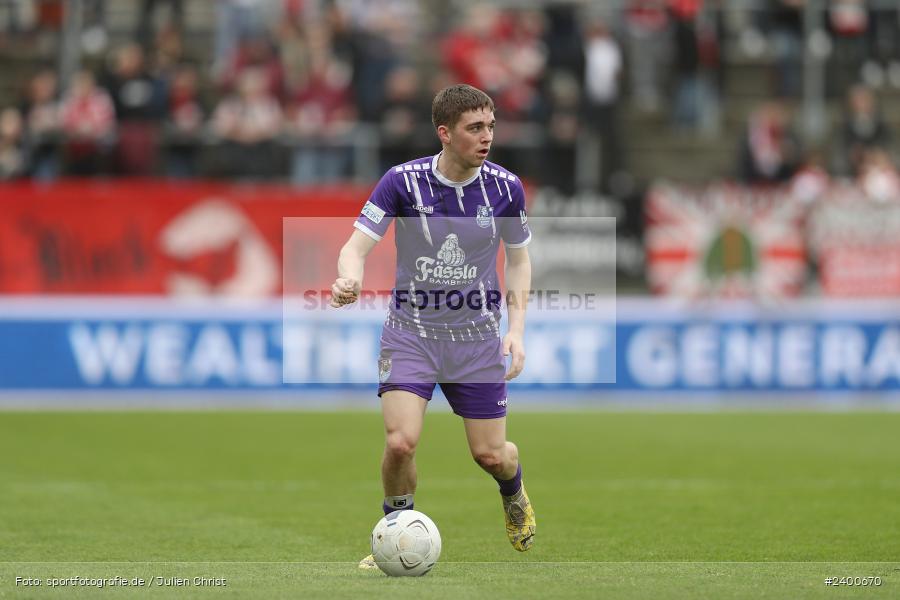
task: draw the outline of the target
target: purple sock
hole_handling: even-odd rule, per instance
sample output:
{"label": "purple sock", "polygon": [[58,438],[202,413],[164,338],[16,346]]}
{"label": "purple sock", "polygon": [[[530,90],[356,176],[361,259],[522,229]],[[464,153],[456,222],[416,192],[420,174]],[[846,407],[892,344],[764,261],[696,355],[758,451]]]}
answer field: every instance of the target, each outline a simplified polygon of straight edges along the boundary
{"label": "purple sock", "polygon": [[401,508],[395,508],[390,506],[386,503],[383,502],[383,511],[385,515],[389,514],[397,510],[411,510],[415,507],[412,503],[405,507]]}
{"label": "purple sock", "polygon": [[385,515],[389,514],[397,510],[411,510],[414,506],[413,497],[412,493],[407,495],[397,496],[389,496],[384,498],[383,505],[383,510]]}
{"label": "purple sock", "polygon": [[521,488],[522,472],[521,464],[519,463],[515,476],[508,480],[502,480],[496,477],[495,478],[499,485],[500,493],[505,496],[511,496],[516,494]]}

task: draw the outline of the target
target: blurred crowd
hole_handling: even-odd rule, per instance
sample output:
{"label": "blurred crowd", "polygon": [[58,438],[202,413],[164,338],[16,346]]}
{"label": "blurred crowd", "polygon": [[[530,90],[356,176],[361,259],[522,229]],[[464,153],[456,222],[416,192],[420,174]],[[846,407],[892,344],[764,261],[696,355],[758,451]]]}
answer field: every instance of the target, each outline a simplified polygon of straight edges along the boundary
{"label": "blurred crowd", "polygon": [[[40,69],[23,87],[21,102],[0,111],[0,178],[29,177],[47,181],[63,175],[162,175],[173,177],[281,178],[300,185],[360,177],[360,151],[375,152],[374,176],[390,165],[437,149],[430,121],[430,98],[449,82],[464,81],[488,91],[497,104],[498,122],[494,158],[542,183],[570,192],[577,184],[574,167],[583,151],[596,167],[596,187],[608,192],[628,167],[623,148],[640,115],[682,135],[711,138],[721,133],[729,106],[722,101],[731,50],[771,66],[769,96],[746,119],[731,175],[750,183],[786,181],[798,175],[858,175],[873,168],[893,172],[892,133],[879,104],[879,94],[900,87],[900,10],[891,3],[860,0],[830,0],[816,23],[817,36],[804,38],[804,0],[746,0],[724,11],[726,0],[625,0],[499,9],[487,3],[398,0],[218,0],[208,53],[200,57],[186,52],[187,27],[184,0],[141,0],[138,24],[126,44],[111,44],[104,30],[105,0],[84,0],[81,67],[62,81],[57,68]],[[809,48],[826,58],[827,96],[845,101],[826,147],[805,147],[792,115],[802,93],[804,51]],[[0,27],[23,29],[22,8],[29,0],[0,2]]]}

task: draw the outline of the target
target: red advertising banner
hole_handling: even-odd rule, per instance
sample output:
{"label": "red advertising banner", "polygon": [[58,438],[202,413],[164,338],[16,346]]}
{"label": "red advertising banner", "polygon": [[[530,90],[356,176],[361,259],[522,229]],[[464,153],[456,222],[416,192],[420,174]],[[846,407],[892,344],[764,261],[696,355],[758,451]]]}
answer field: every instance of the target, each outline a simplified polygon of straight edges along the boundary
{"label": "red advertising banner", "polygon": [[[337,251],[353,230],[352,223],[369,194],[370,188],[350,185],[299,189],[277,185],[241,185],[210,183],[173,183],[155,180],[96,181],[86,180],[43,185],[26,182],[0,185],[0,293],[197,295],[274,296],[282,291],[282,234],[284,217],[344,217],[326,220],[334,226],[322,231],[323,218],[310,219],[308,235],[317,235],[327,247],[309,256],[321,275],[322,285],[329,287],[335,275]],[[387,267],[367,269],[367,285],[389,285],[392,281],[393,261],[387,261]],[[303,235],[303,219],[294,219],[296,234]],[[370,264],[379,265],[385,261],[373,260]]]}

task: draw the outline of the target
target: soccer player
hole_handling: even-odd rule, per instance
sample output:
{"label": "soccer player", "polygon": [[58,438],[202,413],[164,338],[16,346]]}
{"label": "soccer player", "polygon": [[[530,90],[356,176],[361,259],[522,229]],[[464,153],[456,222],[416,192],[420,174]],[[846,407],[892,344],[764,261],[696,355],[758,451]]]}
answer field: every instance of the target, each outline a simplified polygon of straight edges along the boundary
{"label": "soccer player", "polygon": [[[438,155],[417,159],[390,169],[378,183],[354,225],[356,229],[340,252],[337,278],[332,287],[332,307],[354,303],[360,294],[366,257],[396,218],[397,272],[389,313],[383,328],[379,361],[379,387],[386,438],[382,465],[383,513],[413,508],[417,477],[414,459],[426,408],[436,384],[440,385],[454,413],[463,418],[468,445],[474,460],[499,483],[508,539],[518,552],[532,548],[536,526],[534,511],[524,487],[517,446],[506,439],[507,381],[519,375],[525,363],[523,339],[526,300],[531,281],[531,264],[526,246],[530,241],[522,182],[513,174],[486,159],[492,143],[495,124],[493,100],[482,91],[467,85],[454,85],[441,90],[432,101],[432,120],[443,148]],[[496,265],[501,240],[506,248],[508,334],[500,338],[500,296]],[[360,568],[377,568],[371,555],[360,561]],[[505,357],[511,357],[508,371]]]}

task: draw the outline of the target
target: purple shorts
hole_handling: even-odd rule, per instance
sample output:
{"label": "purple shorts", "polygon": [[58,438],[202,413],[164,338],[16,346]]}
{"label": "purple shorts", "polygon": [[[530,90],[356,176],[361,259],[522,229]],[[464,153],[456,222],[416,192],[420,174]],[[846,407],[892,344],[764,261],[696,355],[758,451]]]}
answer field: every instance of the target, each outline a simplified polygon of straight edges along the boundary
{"label": "purple shorts", "polygon": [[436,383],[440,385],[454,413],[464,418],[485,419],[505,417],[506,413],[507,391],[504,376],[506,372],[501,340],[495,337],[476,341],[454,341],[422,338],[410,331],[385,326],[382,331],[379,361],[379,382],[378,395],[390,390],[406,390],[430,401]]}

